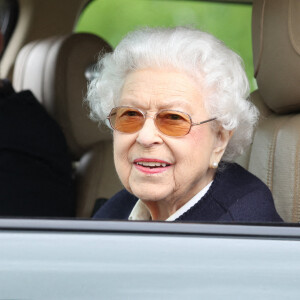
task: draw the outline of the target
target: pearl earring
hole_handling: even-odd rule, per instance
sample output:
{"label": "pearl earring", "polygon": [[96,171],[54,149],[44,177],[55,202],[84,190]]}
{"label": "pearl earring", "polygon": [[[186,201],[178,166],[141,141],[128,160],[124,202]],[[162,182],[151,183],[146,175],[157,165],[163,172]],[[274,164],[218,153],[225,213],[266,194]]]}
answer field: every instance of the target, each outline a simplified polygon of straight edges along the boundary
{"label": "pearl earring", "polygon": [[213,162],[212,164],[212,168],[216,169],[218,167],[218,163],[217,162]]}

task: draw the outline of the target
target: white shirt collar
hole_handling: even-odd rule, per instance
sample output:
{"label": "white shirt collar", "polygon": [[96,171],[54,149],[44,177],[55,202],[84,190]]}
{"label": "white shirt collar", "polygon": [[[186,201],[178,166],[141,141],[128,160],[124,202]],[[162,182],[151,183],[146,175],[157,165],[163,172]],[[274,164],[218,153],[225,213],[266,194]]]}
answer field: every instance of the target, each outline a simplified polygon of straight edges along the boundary
{"label": "white shirt collar", "polygon": [[[192,207],[198,202],[199,202],[209,189],[213,181],[211,181],[208,185],[204,187],[204,188],[185,204],[180,208],[165,221],[173,221],[182,215]],[[151,216],[150,212],[145,204],[139,199],[135,205],[129,216],[128,220],[151,220]]]}

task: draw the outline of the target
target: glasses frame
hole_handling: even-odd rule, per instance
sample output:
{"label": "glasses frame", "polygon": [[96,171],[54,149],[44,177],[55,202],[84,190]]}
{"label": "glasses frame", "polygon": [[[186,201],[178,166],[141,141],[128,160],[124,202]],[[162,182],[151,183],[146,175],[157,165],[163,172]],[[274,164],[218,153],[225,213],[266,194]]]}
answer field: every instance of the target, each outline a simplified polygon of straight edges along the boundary
{"label": "glasses frame", "polygon": [[[128,134],[132,134],[137,132],[141,130],[143,127],[145,123],[147,117],[152,118],[156,127],[158,131],[166,136],[171,137],[181,137],[185,136],[190,133],[192,126],[194,126],[201,125],[215,120],[218,118],[211,118],[207,120],[199,122],[193,122],[191,116],[187,113],[178,110],[168,109],[163,109],[158,111],[154,116],[148,115],[147,114],[147,113],[140,109],[135,107],[127,106],[117,106],[113,108],[112,108],[109,114],[106,119],[108,120],[110,125],[113,130],[123,133]],[[159,113],[163,112],[164,111],[168,111],[180,113],[185,115],[189,118],[190,122],[190,127],[187,133],[183,135],[175,136],[168,135],[161,131],[158,127],[156,123],[156,118]],[[129,133],[117,130],[112,124],[111,119],[112,111],[118,108],[127,108],[134,109],[138,111],[142,114],[144,118],[144,122],[142,128],[139,129],[134,132]]]}

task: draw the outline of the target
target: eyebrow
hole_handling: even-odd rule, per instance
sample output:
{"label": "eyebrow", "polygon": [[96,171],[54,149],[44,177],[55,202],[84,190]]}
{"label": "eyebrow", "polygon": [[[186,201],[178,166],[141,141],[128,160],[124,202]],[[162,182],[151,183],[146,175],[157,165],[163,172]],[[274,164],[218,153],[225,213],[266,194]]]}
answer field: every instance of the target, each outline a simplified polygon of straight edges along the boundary
{"label": "eyebrow", "polygon": [[[159,106],[159,109],[175,109],[180,108],[188,110],[192,110],[191,104],[188,102],[182,99],[182,100],[177,99],[175,100],[171,100],[171,99],[168,101],[162,101]],[[143,105],[144,103],[132,98],[124,98],[119,102],[123,101],[122,102],[127,101],[131,103],[129,104],[124,104],[123,102],[123,105],[128,105],[139,108],[143,109],[144,107],[144,109],[147,108]]]}

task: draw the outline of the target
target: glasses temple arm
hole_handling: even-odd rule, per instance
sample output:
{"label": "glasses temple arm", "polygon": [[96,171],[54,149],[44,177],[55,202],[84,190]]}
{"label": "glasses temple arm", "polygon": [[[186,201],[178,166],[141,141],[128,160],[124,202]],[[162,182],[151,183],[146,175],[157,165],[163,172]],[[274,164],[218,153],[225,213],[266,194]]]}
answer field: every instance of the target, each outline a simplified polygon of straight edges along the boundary
{"label": "glasses temple arm", "polygon": [[199,125],[210,122],[217,119],[218,118],[212,118],[198,123],[193,123],[191,124],[192,126],[197,125]]}

